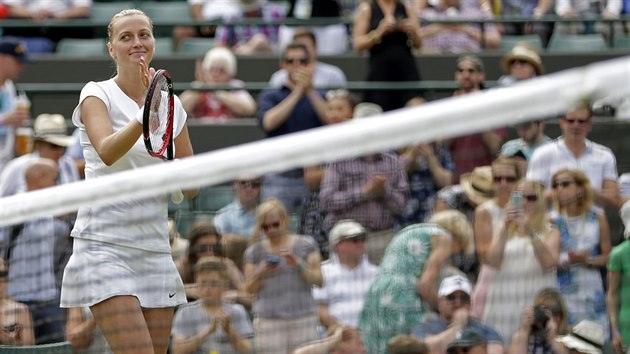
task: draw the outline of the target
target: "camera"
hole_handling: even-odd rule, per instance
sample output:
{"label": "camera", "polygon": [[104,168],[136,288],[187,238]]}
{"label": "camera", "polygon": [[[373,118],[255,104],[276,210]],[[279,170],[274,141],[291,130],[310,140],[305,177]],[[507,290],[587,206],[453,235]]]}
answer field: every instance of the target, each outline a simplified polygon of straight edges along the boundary
{"label": "camera", "polygon": [[539,305],[534,308],[534,317],[531,330],[533,334],[540,334],[544,335],[546,329],[547,323],[550,319],[547,313],[547,308]]}
{"label": "camera", "polygon": [[271,265],[275,265],[274,266],[279,264],[281,260],[281,258],[277,256],[271,255],[269,257],[268,255],[266,262]]}

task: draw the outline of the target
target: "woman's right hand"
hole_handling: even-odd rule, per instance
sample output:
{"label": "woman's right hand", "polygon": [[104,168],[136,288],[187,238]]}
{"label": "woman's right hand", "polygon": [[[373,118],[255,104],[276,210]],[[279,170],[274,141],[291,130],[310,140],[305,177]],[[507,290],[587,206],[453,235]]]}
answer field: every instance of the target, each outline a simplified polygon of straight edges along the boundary
{"label": "woman's right hand", "polygon": [[527,308],[523,310],[522,314],[521,329],[525,330],[529,333],[533,324],[534,320],[534,308],[532,307],[527,307]]}
{"label": "woman's right hand", "polygon": [[382,38],[383,36],[392,32],[396,29],[397,23],[394,17],[392,16],[386,16],[380,21],[378,26],[375,30],[379,33],[379,38]]}
{"label": "woman's right hand", "polygon": [[147,90],[149,86],[152,79],[155,74],[156,70],[152,67],[148,68],[144,57],[143,55],[140,59],[140,68],[139,68],[142,81],[143,85]]}

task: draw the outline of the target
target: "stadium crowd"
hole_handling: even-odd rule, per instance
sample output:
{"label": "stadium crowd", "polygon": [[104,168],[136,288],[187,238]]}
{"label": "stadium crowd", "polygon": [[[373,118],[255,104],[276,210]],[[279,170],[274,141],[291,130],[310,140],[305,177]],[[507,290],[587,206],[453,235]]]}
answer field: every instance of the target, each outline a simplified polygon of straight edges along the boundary
{"label": "stadium crowd", "polygon": [[[630,353],[630,241],[620,239],[630,237],[630,191],[628,174],[619,175],[613,150],[587,137],[596,123],[590,101],[555,116],[504,127],[450,139],[418,143],[405,148],[271,174],[246,176],[233,181],[234,200],[211,212],[182,236],[173,221],[169,230],[172,257],[183,282],[188,303],[176,307],[168,349],[172,353],[510,353],[515,354]],[[189,36],[217,36],[216,44],[197,65],[196,83],[228,83],[236,90],[181,94],[189,118],[223,122],[254,114],[267,139],[330,124],[359,124],[386,111],[424,103],[426,99],[412,89],[400,95],[388,90],[362,95],[343,89],[323,92],[319,87],[345,84],[343,70],[317,60],[320,44],[327,41],[325,28],[292,29],[290,43],[280,46],[281,26],[224,26],[217,28],[175,28],[180,39]],[[76,353],[109,353],[109,334],[101,331],[90,307],[60,308],[61,279],[73,248],[70,234],[77,215],[49,216],[0,229],[0,345],[32,345],[68,341]],[[509,1],[497,10],[491,2],[445,0],[407,3],[395,0],[378,0],[362,2],[312,0],[312,12],[331,9],[331,18],[355,10],[357,21],[350,37],[355,51],[370,51],[368,81],[419,81],[414,62],[408,60],[425,42],[444,51],[461,53],[452,72],[458,87],[452,96],[469,95],[487,89],[484,62],[472,52],[481,50],[479,43],[497,47],[502,33],[511,33],[500,25],[485,32],[472,25],[421,25],[420,19],[452,15],[453,11],[483,19],[507,12]],[[69,136],[64,116],[44,113],[32,120],[31,146],[24,147],[22,132],[31,119],[29,106],[22,105],[15,83],[30,57],[28,41],[3,36],[0,47],[0,198],[83,179],[86,163],[78,133]],[[280,55],[280,71],[270,74],[270,86],[254,99],[236,78],[237,55],[252,55],[268,51]],[[544,74],[544,65],[535,46],[518,42],[502,59],[501,87]],[[205,7],[218,6],[229,18],[296,16],[300,1],[291,1],[287,13],[261,0],[240,0],[232,6],[211,1],[189,0],[194,16],[209,16]],[[92,1],[66,1],[68,9],[45,9],[46,2],[3,1],[10,18],[82,17]],[[544,1],[510,10],[538,18],[555,10]],[[607,210],[620,214],[625,227],[624,236],[611,234]],[[563,17],[584,11],[582,4],[558,1],[554,8]],[[623,6],[610,0],[597,7],[604,17],[619,16]],[[562,135],[548,138],[544,130],[547,119],[558,119]],[[525,24],[508,30],[526,33],[535,29]],[[506,141],[511,128],[518,138]],[[596,30],[587,26],[577,32]]]}

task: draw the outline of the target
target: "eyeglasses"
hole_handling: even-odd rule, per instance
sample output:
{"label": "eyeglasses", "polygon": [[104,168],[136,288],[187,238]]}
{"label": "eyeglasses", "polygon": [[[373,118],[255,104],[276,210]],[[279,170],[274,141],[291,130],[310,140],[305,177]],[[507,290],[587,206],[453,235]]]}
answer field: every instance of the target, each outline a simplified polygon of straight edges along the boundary
{"label": "eyeglasses", "polygon": [[536,195],[523,195],[524,200],[528,201],[529,202],[536,202],[538,200],[538,196]]}
{"label": "eyeglasses", "polygon": [[361,243],[366,241],[366,236],[364,235],[358,235],[360,236],[356,236],[349,238],[343,239],[342,242],[345,241],[357,244],[357,243]]}
{"label": "eyeglasses", "polygon": [[215,254],[220,254],[221,252],[221,245],[219,244],[210,245],[208,244],[202,244],[194,246],[194,252],[197,253],[206,253],[211,252]]}
{"label": "eyeglasses", "polygon": [[290,64],[298,63],[302,65],[306,65],[306,64],[310,63],[310,58],[306,57],[296,58],[292,58],[287,57],[283,58],[283,60],[285,63]]}
{"label": "eyeglasses", "polygon": [[223,286],[225,285],[225,281],[217,280],[214,280],[210,281],[203,281],[199,283],[199,286],[202,287],[206,288],[211,287],[218,287]]}
{"label": "eyeglasses", "polygon": [[451,294],[446,296],[447,300],[451,301],[449,302],[453,302],[456,300],[457,300],[461,303],[470,303],[470,296],[466,295],[461,295]]}
{"label": "eyeglasses", "polygon": [[509,183],[513,183],[517,181],[517,177],[515,176],[494,176],[493,178],[494,182],[499,183],[502,181],[508,182]]}
{"label": "eyeglasses", "polygon": [[258,181],[238,181],[239,186],[243,188],[260,188],[262,184],[262,182]]}
{"label": "eyeglasses", "polygon": [[510,64],[512,65],[515,64],[529,64],[529,62],[524,60],[519,59],[515,59],[513,60],[512,60]]}
{"label": "eyeglasses", "polygon": [[468,73],[473,73],[477,72],[477,70],[472,68],[458,68],[457,67],[456,72],[461,73],[465,72]]}
{"label": "eyeglasses", "polygon": [[278,221],[279,222],[275,222],[268,224],[262,224],[262,229],[265,231],[267,231],[271,229],[272,228],[279,228],[280,226],[280,222]]}
{"label": "eyeglasses", "polygon": [[555,181],[554,183],[553,181],[552,187],[553,189],[557,189],[560,185],[562,188],[566,188],[575,183],[575,181]]}
{"label": "eyeglasses", "polygon": [[576,123],[579,125],[585,125],[590,120],[588,119],[573,119],[563,118],[563,120],[567,123],[571,125],[575,123]]}

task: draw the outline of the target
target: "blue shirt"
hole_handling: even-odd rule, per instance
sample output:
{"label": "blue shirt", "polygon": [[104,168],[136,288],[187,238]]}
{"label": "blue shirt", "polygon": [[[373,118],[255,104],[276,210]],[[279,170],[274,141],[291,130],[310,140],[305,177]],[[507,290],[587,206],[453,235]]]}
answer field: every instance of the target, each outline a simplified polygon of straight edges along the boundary
{"label": "blue shirt", "polygon": [[[440,318],[436,318],[432,316],[428,315],[424,320],[414,327],[411,333],[414,336],[424,340],[429,336],[436,335],[446,330],[448,326],[447,322]],[[489,343],[503,343],[500,335],[492,328],[473,319],[468,322],[468,327],[472,327],[481,330]]]}
{"label": "blue shirt", "polygon": [[[274,137],[322,126],[323,124],[308,97],[303,96],[297,103],[283,124],[282,124],[272,131],[265,132],[267,137]],[[262,128],[263,118],[266,112],[276,106],[290,95],[291,89],[285,86],[279,88],[269,89],[262,92],[258,100],[258,108],[257,117]]]}
{"label": "blue shirt", "polygon": [[250,237],[252,236],[254,227],[256,222],[256,208],[251,211],[246,211],[237,200],[235,200],[219,210],[213,220],[215,226],[220,234],[224,234],[228,233]]}

